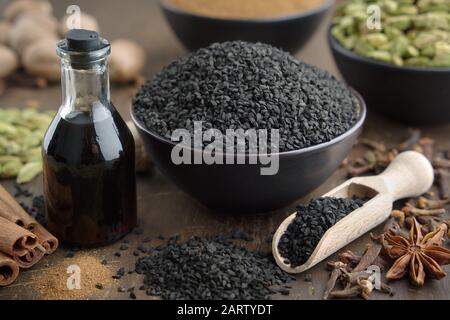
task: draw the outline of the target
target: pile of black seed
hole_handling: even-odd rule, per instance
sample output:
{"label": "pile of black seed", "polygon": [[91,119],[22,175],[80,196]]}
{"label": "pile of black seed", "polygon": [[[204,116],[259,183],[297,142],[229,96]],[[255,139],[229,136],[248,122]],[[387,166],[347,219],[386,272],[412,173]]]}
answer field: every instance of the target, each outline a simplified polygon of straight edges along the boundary
{"label": "pile of black seed", "polygon": [[357,198],[348,199],[326,197],[313,200],[309,204],[297,206],[297,212],[296,216],[280,239],[278,249],[282,257],[287,260],[284,262],[294,267],[304,264],[310,257],[325,232],[340,220],[353,211],[363,206],[367,199]]}
{"label": "pile of black seed", "polygon": [[136,263],[136,272],[144,275],[144,289],[149,296],[160,296],[164,299],[172,300],[193,299],[225,299],[229,300],[242,299],[249,300],[264,299],[275,293],[288,294],[289,290],[285,288],[278,289],[270,288],[275,285],[282,285],[295,279],[285,273],[276,266],[271,255],[266,253],[254,252],[234,244],[229,238],[221,236],[207,237],[199,237],[195,236],[182,243],[177,237],[170,238],[166,245],[162,246],[152,254],[141,258]]}
{"label": "pile of black seed", "polygon": [[[329,141],[347,131],[355,124],[359,110],[357,100],[347,87],[327,72],[297,60],[288,53],[265,44],[236,41],[215,44],[179,59],[163,69],[156,77],[143,85],[133,100],[134,110],[137,118],[151,131],[170,140],[173,131],[177,129],[186,129],[193,133],[193,121],[203,121],[203,131],[213,128],[225,135],[227,129],[280,129],[280,151],[285,151],[299,149]],[[212,142],[203,142],[205,146]]]}

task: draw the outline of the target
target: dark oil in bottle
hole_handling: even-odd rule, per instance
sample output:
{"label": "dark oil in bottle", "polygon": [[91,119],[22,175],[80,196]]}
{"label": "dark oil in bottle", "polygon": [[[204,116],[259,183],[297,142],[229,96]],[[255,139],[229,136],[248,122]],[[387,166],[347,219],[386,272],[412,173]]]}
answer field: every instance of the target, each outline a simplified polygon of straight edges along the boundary
{"label": "dark oil in bottle", "polygon": [[44,166],[44,191],[46,199],[47,219],[48,227],[58,238],[67,243],[75,245],[88,246],[100,245],[116,241],[131,230],[136,225],[136,197],[134,140],[125,123],[112,106],[111,115],[97,120],[92,121],[92,113],[86,112],[73,112],[63,118],[58,115],[50,126],[43,144]]}

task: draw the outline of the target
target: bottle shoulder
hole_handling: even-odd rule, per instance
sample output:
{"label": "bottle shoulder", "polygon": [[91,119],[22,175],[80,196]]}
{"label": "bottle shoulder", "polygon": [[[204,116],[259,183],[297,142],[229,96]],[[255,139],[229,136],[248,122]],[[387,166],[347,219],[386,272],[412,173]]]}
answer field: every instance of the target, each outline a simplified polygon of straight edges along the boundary
{"label": "bottle shoulder", "polygon": [[124,158],[134,157],[134,141],[128,128],[115,109],[109,117],[99,120],[92,120],[92,116],[85,114],[72,115],[69,117],[64,118],[59,114],[55,117],[48,129],[43,142],[43,149],[44,155],[52,156],[63,161],[80,163],[84,162],[89,163],[94,163],[107,161],[111,161]]}

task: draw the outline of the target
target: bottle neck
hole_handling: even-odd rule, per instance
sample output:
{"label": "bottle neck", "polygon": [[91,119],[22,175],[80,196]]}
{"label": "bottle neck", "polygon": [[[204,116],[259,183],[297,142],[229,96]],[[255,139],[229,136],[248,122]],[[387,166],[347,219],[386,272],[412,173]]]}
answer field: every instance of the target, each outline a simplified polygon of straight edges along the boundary
{"label": "bottle neck", "polygon": [[108,107],[110,103],[110,94],[108,70],[106,58],[96,62],[87,68],[75,68],[68,59],[62,58],[62,72],[61,76],[62,82],[62,91],[63,109],[65,113],[72,112],[92,112],[94,108],[103,107]]}

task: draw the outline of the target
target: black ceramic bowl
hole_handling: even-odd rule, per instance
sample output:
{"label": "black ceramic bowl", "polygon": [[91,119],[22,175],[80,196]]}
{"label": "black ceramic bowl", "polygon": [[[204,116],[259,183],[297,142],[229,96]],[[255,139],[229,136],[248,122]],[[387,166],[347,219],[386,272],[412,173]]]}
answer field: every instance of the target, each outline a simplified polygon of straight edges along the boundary
{"label": "black ceramic bowl", "polygon": [[287,206],[300,197],[309,193],[322,184],[339,166],[350,151],[356,140],[362,128],[366,115],[366,107],[361,97],[356,92],[359,102],[359,114],[357,122],[350,130],[329,142],[299,150],[279,153],[279,170],[276,175],[268,176],[260,175],[261,165],[242,164],[226,165],[208,165],[204,164],[192,165],[174,165],[171,159],[171,152],[176,143],[169,140],[162,138],[146,129],[136,118],[132,111],[132,118],[138,129],[151,158],[159,169],[164,174],[183,190],[207,206],[220,212],[239,213],[254,213],[267,212]]}
{"label": "black ceramic bowl", "polygon": [[267,43],[295,54],[309,39],[317,28],[329,9],[334,4],[334,0],[325,0],[324,4],[308,11],[292,15],[280,17],[255,19],[225,19],[203,16],[184,11],[167,3],[166,1],[160,0],[159,3],[171,27],[182,44],[188,49],[193,51],[216,42],[220,42],[238,40]]}
{"label": "black ceramic bowl", "polygon": [[368,107],[378,111],[395,120],[414,125],[426,125],[446,123],[450,122],[450,68],[426,68],[406,66],[397,66],[361,56],[341,46],[329,31],[328,36],[330,46],[338,68],[346,82],[361,94],[366,102]]}

